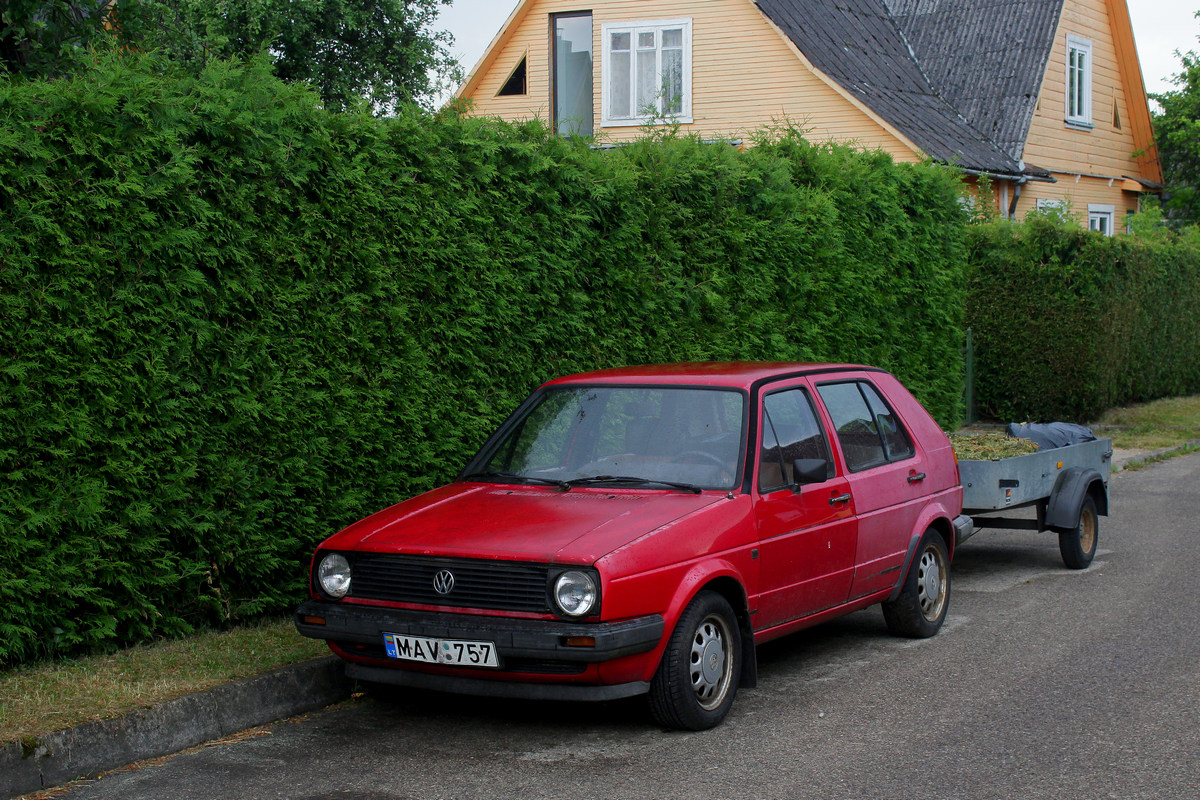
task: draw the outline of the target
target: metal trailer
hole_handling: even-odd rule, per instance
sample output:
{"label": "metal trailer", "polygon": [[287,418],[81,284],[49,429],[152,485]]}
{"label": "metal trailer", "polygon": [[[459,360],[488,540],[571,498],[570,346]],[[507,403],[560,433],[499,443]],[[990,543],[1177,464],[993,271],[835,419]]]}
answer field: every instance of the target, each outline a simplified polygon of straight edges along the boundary
{"label": "metal trailer", "polygon": [[[1067,568],[1086,569],[1096,552],[1098,540],[1098,515],[1107,515],[1109,508],[1109,484],[1113,451],[1110,438],[996,460],[959,460],[960,479],[964,490],[962,513],[970,518],[970,525],[956,525],[956,544],[964,541],[980,528],[1027,529],[1058,532],[1061,555]],[[998,513],[1028,507],[1036,508],[1036,519],[994,516]]]}

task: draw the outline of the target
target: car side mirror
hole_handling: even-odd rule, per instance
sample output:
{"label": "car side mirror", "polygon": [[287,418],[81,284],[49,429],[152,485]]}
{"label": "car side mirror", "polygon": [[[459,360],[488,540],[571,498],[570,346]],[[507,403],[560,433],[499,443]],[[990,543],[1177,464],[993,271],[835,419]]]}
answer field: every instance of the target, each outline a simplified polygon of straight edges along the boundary
{"label": "car side mirror", "polygon": [[808,484],[822,483],[832,477],[832,464],[826,459],[818,458],[816,459],[796,459],[793,463],[793,479],[796,487]]}

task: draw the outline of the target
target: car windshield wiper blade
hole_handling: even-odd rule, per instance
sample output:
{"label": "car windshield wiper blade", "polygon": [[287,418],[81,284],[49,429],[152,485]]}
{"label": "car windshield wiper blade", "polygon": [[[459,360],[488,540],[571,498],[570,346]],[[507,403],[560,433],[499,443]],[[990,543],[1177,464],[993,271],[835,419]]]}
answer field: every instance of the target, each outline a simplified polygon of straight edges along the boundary
{"label": "car windshield wiper blade", "polygon": [[566,482],[573,486],[612,483],[647,485],[659,485],[699,494],[703,492],[701,488],[692,484],[632,476],[597,475],[595,476],[577,478]]}
{"label": "car windshield wiper blade", "polygon": [[529,476],[506,472],[487,471],[473,473],[463,476],[466,480],[477,478],[488,478],[504,480],[522,484],[529,483],[540,485],[556,486],[564,491],[569,491],[572,483],[562,480],[552,479]]}

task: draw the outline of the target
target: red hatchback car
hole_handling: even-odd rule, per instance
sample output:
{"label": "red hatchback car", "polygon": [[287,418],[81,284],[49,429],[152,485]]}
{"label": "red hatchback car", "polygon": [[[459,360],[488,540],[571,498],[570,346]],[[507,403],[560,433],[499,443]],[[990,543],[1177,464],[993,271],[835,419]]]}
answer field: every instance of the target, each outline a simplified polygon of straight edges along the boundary
{"label": "red hatchback car", "polygon": [[947,612],[955,525],[966,525],[955,455],[945,434],[911,394],[886,371],[854,365],[771,363],[698,363],[612,369],[560,378],[540,387],[514,412],[452,483],[358,521],[321,544],[313,557],[310,598],[294,614],[301,634],[327,640],[355,679],[494,696],[601,701],[648,692],[654,718],[668,727],[698,730],[713,727],[727,715],[738,688],[756,685],[755,645],[879,602],[892,632],[921,638],[938,632]]}

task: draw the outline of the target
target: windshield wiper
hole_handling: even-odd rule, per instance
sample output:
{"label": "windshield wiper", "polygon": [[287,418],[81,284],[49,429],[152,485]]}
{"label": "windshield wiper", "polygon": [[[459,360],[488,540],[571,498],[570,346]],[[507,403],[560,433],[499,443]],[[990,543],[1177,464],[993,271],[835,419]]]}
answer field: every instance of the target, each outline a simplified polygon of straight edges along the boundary
{"label": "windshield wiper", "polygon": [[609,483],[647,485],[659,485],[699,494],[703,492],[701,488],[692,484],[630,476],[598,475],[573,479],[566,482],[572,486],[579,486],[593,484],[605,484]]}
{"label": "windshield wiper", "polygon": [[571,483],[561,480],[551,479],[529,476],[506,472],[489,471],[473,473],[463,476],[464,481],[475,478],[492,478],[525,484],[530,483],[541,485],[555,486],[565,491],[570,491]]}

